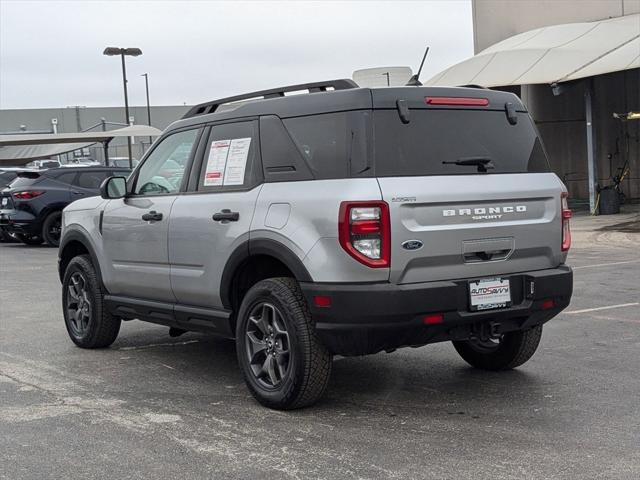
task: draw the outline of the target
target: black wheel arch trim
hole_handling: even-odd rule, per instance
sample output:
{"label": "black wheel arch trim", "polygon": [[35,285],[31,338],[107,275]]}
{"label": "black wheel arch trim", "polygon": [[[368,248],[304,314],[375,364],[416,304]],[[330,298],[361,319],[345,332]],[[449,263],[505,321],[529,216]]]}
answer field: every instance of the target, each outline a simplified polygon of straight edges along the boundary
{"label": "black wheel arch trim", "polygon": [[75,227],[75,229],[64,233],[61,239],[58,252],[58,269],[60,281],[62,282],[64,277],[64,272],[61,267],[61,261],[62,253],[67,245],[73,241],[76,241],[82,244],[88,252],[93,265],[96,270],[98,278],[104,290],[105,289],[102,279],[102,275],[99,261],[94,248],[89,238],[89,234],[81,227]]}
{"label": "black wheel arch trim", "polygon": [[282,243],[276,240],[260,238],[261,239],[251,239],[240,244],[233,252],[227,261],[221,278],[220,293],[221,299],[224,307],[228,309],[232,309],[232,292],[234,276],[241,265],[252,256],[261,255],[271,256],[284,264],[294,275],[297,280],[301,282],[313,282],[312,278],[308,271],[298,256],[289,248]]}

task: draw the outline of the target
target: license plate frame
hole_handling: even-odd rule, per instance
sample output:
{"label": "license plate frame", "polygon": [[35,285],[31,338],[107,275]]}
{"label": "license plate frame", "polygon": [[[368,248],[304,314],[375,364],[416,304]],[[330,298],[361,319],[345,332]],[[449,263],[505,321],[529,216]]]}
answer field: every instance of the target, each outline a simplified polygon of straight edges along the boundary
{"label": "license plate frame", "polygon": [[473,280],[468,282],[469,304],[470,311],[484,311],[510,307],[512,304],[510,278],[492,277]]}

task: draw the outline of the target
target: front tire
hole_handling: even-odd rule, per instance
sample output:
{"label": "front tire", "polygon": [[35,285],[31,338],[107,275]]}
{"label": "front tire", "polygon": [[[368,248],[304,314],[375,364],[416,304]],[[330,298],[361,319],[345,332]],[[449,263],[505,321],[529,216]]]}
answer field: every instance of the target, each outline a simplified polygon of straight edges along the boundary
{"label": "front tire", "polygon": [[523,364],[531,358],[539,345],[542,333],[542,324],[528,330],[505,333],[499,339],[484,341],[476,340],[456,341],[452,342],[456,350],[465,361],[475,368],[492,371],[513,369]]}
{"label": "front tire", "polygon": [[266,407],[283,410],[296,409],[314,404],[327,391],[332,365],[332,356],[318,338],[314,328],[308,306],[297,282],[290,278],[274,278],[258,282],[246,294],[239,309],[236,330],[236,347],[238,359],[247,385],[255,399]]}
{"label": "front tire", "polygon": [[60,242],[62,216],[62,212],[58,211],[50,214],[46,217],[43,223],[43,227],[42,236],[45,242],[49,245],[53,247],[58,247]]}
{"label": "front tire", "polygon": [[82,348],[102,348],[107,347],[115,341],[119,332],[121,320],[109,313],[105,307],[103,299],[104,294],[95,269],[88,255],[81,255],[73,258],[66,268],[63,280],[62,297],[64,320],[70,338],[76,345]]}

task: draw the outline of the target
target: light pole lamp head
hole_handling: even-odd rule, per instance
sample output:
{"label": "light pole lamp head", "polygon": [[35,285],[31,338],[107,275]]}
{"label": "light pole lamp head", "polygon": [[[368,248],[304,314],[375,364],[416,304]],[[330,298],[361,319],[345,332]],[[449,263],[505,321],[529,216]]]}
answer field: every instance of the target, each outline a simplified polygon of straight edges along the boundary
{"label": "light pole lamp head", "polygon": [[142,55],[141,49],[137,48],[125,48],[111,47],[107,47],[103,52],[104,55],[111,56],[121,55],[132,56],[138,56]]}

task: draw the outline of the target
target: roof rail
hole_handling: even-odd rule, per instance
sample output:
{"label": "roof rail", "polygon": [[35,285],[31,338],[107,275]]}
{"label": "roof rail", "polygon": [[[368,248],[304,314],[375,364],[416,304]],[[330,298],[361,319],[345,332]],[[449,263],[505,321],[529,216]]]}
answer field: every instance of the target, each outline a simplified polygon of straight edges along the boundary
{"label": "roof rail", "polygon": [[286,92],[290,92],[307,90],[309,93],[324,92],[329,89],[336,90],[343,90],[347,89],[358,88],[358,85],[353,81],[349,79],[338,79],[334,80],[294,85],[249,93],[220,99],[200,104],[193,107],[182,117],[183,119],[216,112],[219,106],[244,100],[259,100],[273,98],[284,97]]}

